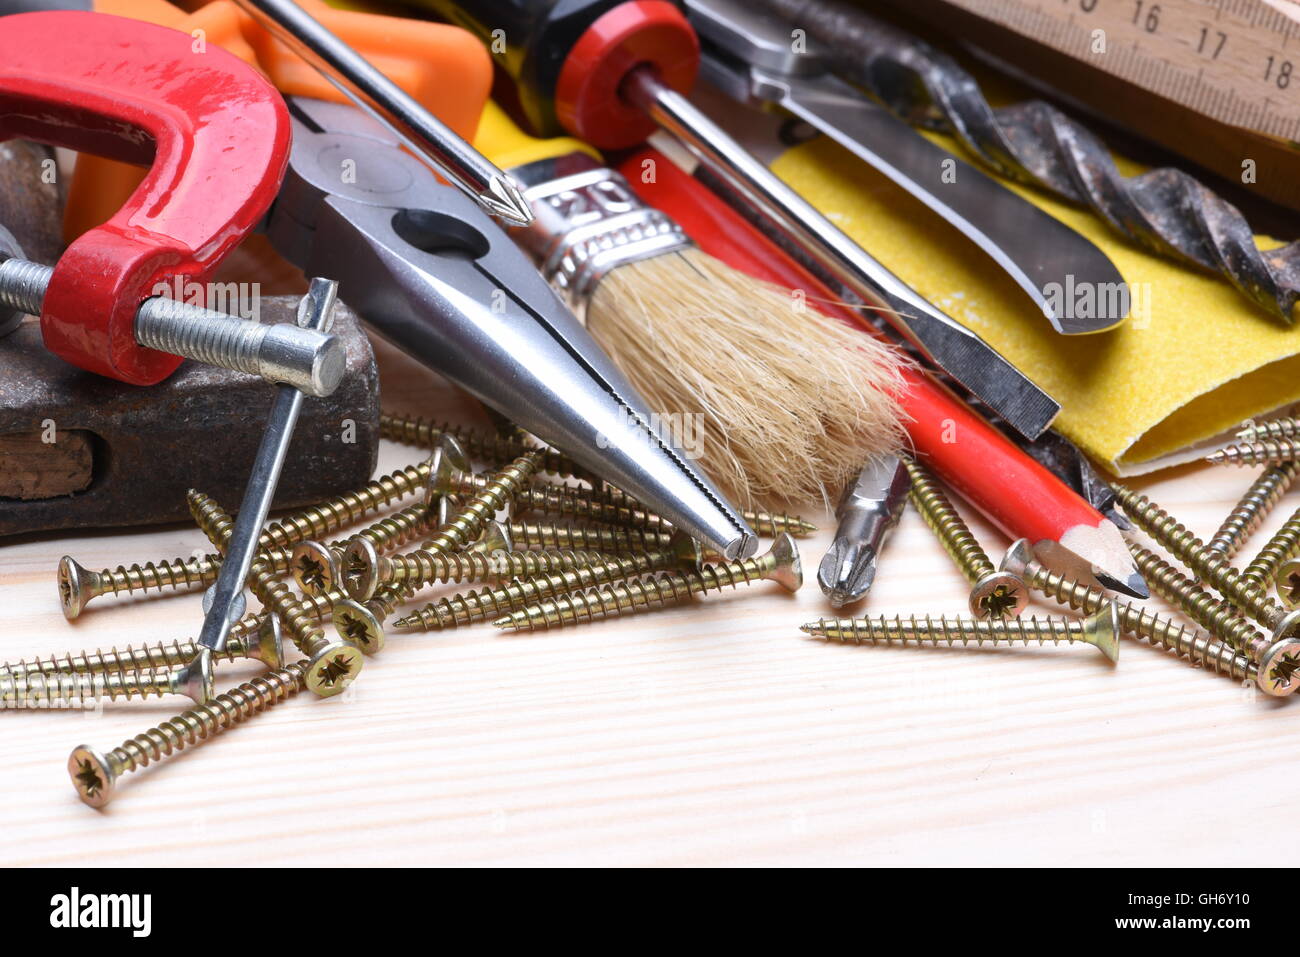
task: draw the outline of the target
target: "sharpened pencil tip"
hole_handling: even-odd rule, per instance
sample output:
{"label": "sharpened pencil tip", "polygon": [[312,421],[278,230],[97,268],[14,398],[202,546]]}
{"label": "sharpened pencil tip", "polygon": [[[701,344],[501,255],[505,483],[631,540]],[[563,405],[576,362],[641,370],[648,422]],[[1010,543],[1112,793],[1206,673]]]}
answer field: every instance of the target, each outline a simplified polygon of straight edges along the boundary
{"label": "sharpened pencil tip", "polygon": [[1131,597],[1144,600],[1150,597],[1150,591],[1141,575],[1136,571],[1122,579],[1097,569],[1095,573],[1097,580],[1109,590],[1116,591]]}

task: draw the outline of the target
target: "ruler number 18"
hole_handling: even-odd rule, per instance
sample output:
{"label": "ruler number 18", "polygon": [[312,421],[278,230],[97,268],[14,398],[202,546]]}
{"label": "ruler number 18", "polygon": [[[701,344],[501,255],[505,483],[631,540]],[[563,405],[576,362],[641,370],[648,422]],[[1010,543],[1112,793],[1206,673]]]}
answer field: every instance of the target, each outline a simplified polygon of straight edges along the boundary
{"label": "ruler number 18", "polygon": [[1289,87],[1294,64],[1289,60],[1278,60],[1271,54],[1267,59],[1267,63],[1264,75],[1265,82],[1272,79],[1279,90]]}
{"label": "ruler number 18", "polygon": [[1159,26],[1160,14],[1161,10],[1159,4],[1153,4],[1146,10],[1144,18],[1143,13],[1145,5],[1144,0],[1136,0],[1134,14],[1131,22],[1142,27],[1148,33],[1155,33]]}

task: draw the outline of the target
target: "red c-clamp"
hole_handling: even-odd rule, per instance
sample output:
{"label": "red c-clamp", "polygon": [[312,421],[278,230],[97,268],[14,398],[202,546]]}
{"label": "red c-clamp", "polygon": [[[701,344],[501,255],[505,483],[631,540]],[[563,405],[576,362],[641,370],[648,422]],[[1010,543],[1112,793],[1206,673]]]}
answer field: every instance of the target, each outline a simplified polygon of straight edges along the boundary
{"label": "red c-clamp", "polygon": [[117,215],[73,241],[55,266],[43,303],[41,323],[45,346],[76,366],[133,384],[149,385],[168,377],[182,359],[137,345],[132,332],[135,312],[157,283],[179,277],[203,283],[223,258],[257,224],[277,194],[290,152],[290,124],[282,97],[253,67],[214,46],[198,45],[191,35],[139,21],[91,12],[56,11],[5,16],[0,27],[0,141],[18,136],[151,167],[149,173]]}

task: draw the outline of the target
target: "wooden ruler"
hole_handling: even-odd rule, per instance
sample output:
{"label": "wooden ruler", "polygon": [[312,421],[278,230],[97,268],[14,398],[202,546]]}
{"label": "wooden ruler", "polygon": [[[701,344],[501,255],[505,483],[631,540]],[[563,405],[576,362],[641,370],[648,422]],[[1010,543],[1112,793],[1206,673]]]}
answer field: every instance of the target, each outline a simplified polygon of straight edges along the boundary
{"label": "wooden ruler", "polygon": [[944,0],[945,4],[1013,32],[1225,124],[1290,142],[1300,142],[1300,4],[1291,0]]}

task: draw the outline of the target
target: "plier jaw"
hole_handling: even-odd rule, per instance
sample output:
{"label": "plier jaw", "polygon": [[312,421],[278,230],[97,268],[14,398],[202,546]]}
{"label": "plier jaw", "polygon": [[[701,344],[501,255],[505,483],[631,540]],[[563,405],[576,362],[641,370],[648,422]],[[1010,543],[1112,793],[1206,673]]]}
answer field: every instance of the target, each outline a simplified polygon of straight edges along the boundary
{"label": "plier jaw", "polygon": [[650,428],[653,418],[641,398],[513,242],[473,202],[438,180],[379,124],[352,107],[290,97],[294,143],[285,185],[267,221],[267,233],[279,251],[307,273],[336,278],[342,295],[381,335],[514,421],[729,558],[753,555],[758,541],[744,520],[680,449]]}

